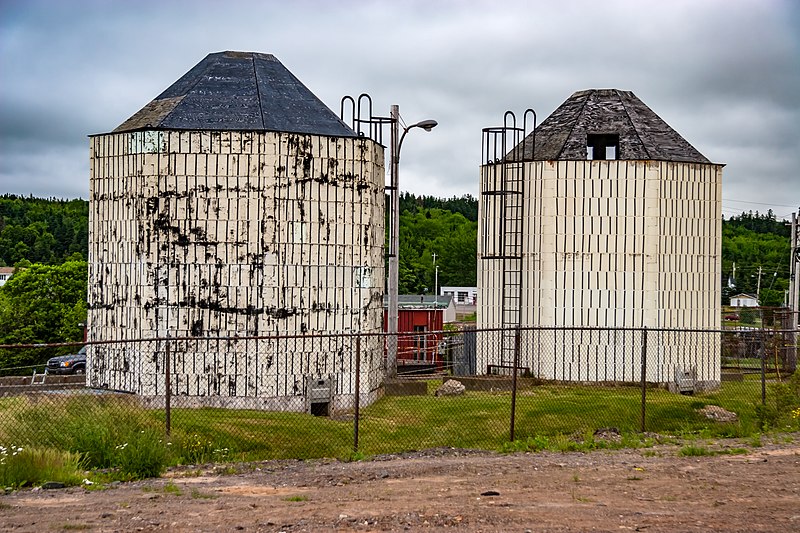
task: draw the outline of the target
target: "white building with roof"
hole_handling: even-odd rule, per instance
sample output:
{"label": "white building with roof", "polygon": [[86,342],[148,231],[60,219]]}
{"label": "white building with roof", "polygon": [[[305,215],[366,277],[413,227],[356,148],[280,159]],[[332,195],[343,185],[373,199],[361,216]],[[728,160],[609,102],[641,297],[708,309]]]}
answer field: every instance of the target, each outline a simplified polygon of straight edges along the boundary
{"label": "white building with roof", "polygon": [[[577,91],[530,133],[526,127],[535,121],[530,111],[518,123],[508,115],[504,127],[485,129],[479,205],[478,327],[720,329],[721,183],[723,165],[710,162],[630,91],[612,89]],[[641,331],[627,331],[605,335],[531,331],[523,341],[529,347],[519,364],[541,378],[574,381],[638,381],[642,375],[634,346],[641,346]],[[690,339],[665,333],[649,336],[646,381],[671,383],[676,372],[692,369],[701,385],[714,386],[720,382],[720,351],[717,335],[697,333]],[[505,335],[500,348],[479,350],[478,368],[513,366],[513,335]]]}
{"label": "white building with roof", "polygon": [[[165,342],[101,344],[91,347],[87,383],[163,401],[165,396],[165,366],[169,363],[171,393],[185,405],[296,410],[308,409],[312,380],[328,383],[333,404],[351,405],[355,389],[354,337],[342,335],[315,342],[286,338],[294,335],[381,333],[384,278],[384,150],[378,142],[354,132],[272,55],[247,52],[212,53],[111,133],[93,135],[90,140],[89,341],[179,338],[167,363]],[[383,345],[378,341],[362,344],[360,390],[365,403],[376,398],[383,373]],[[247,336],[272,337],[246,341],[236,339]]]}
{"label": "white building with roof", "polygon": [[754,295],[745,293],[741,293],[731,297],[730,301],[730,305],[734,307],[759,307],[758,297]]}
{"label": "white building with roof", "polygon": [[15,268],[13,267],[0,267],[0,286],[2,286],[13,276]]}
{"label": "white building with roof", "polygon": [[451,296],[454,300],[455,306],[473,306],[477,304],[478,296],[478,287],[467,287],[443,286],[439,288],[439,294],[443,296]]}

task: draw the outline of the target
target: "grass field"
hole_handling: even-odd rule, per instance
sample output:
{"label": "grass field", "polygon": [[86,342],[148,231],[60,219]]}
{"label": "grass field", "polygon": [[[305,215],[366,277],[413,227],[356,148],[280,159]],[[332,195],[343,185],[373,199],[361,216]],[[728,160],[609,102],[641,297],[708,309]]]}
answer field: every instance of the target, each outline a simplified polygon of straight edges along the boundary
{"label": "grass field", "polygon": [[[304,459],[320,457],[355,459],[372,455],[441,447],[472,448],[504,451],[541,450],[586,450],[598,447],[638,447],[653,443],[652,434],[687,437],[759,437],[763,428],[795,430],[800,424],[800,380],[796,377],[789,382],[769,384],[767,405],[761,406],[761,385],[758,381],[726,382],[718,391],[690,396],[675,395],[660,389],[647,388],[645,434],[641,433],[641,389],[634,387],[559,385],[541,385],[520,390],[516,401],[514,442],[510,442],[511,393],[507,392],[468,392],[462,396],[435,397],[432,392],[441,381],[429,381],[426,396],[386,396],[360,411],[358,451],[354,450],[355,425],[352,412],[338,412],[330,417],[316,417],[303,413],[218,409],[172,409],[170,435],[165,434],[165,412],[142,408],[134,396],[60,395],[0,398],[0,452],[11,451],[0,460],[0,477],[9,487],[31,484],[45,475],[74,484],[76,479],[130,479],[157,476],[166,466],[275,459]],[[720,423],[704,418],[697,410],[707,405],[717,405],[738,414],[737,422]],[[600,428],[615,428],[622,436],[616,441],[596,441],[593,433]]]}
{"label": "grass field", "polygon": [[[0,444],[35,444],[83,454],[99,467],[113,466],[116,448],[134,440],[141,443],[140,433],[157,435],[171,447],[166,462],[178,464],[193,464],[211,461],[254,460],[278,458],[347,457],[353,452],[354,428],[352,413],[337,413],[332,417],[315,417],[302,413],[291,413],[217,409],[172,409],[170,437],[164,436],[164,411],[143,410],[133,399],[100,399],[95,396],[51,397],[32,402],[24,398],[0,399]],[[447,397],[421,396],[385,397],[361,410],[359,429],[359,453],[367,455],[437,447],[500,449],[509,442],[511,396],[509,392],[467,392],[464,396]],[[614,427],[624,434],[637,434],[641,423],[641,390],[635,387],[542,385],[519,392],[516,404],[516,439],[565,436],[579,440],[600,428]],[[645,430],[649,432],[686,435],[751,436],[762,430],[757,411],[761,392],[760,382],[724,383],[719,391],[691,396],[676,395],[660,389],[647,389]],[[739,415],[738,422],[721,424],[704,418],[697,410],[706,405],[718,405]],[[428,384],[431,391],[438,381]]]}

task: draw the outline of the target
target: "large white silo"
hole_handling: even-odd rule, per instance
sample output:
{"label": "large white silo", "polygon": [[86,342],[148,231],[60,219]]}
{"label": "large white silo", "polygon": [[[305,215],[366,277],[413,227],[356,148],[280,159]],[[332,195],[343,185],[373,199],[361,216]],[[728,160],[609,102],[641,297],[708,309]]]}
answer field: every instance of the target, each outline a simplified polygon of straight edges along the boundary
{"label": "large white silo", "polygon": [[[90,137],[90,246],[89,341],[186,337],[192,339],[233,338],[222,341],[183,341],[170,343],[171,392],[193,405],[298,410],[308,408],[309,381],[324,380],[331,386],[334,404],[349,405],[355,392],[355,340],[344,335],[313,341],[282,339],[237,340],[232,337],[365,333],[380,333],[382,323],[384,212],[384,147],[350,129],[273,56],[259,53],[223,52],[210,55],[111,133]],[[87,377],[89,385],[131,392],[158,401],[164,398],[165,342],[146,344],[93,345]],[[376,397],[383,370],[383,343],[363,343],[360,393],[368,402]]]}

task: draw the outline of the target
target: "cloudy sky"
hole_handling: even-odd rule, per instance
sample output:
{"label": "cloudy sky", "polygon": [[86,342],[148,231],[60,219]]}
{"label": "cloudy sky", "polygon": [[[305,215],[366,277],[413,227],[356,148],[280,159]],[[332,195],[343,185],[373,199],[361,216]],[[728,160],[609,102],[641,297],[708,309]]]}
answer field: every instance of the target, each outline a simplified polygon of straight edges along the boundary
{"label": "cloudy sky", "polygon": [[494,0],[301,0],[223,1],[0,0],[0,193],[70,198],[88,196],[88,134],[109,132],[178,79],[208,53],[227,50],[256,51],[273,54],[335,112],[343,95],[369,93],[379,113],[388,115],[390,104],[397,104],[407,124],[431,117],[441,124],[429,134],[417,129],[404,140],[400,188],[414,193],[442,196],[477,194],[482,128],[501,124],[504,112],[535,108],[541,121],[576,90],[601,87],[631,90],[710,160],[726,164],[723,176],[723,213],[729,216],[750,210],[786,216],[800,207],[800,2],[793,0],[594,0],[526,1]]}

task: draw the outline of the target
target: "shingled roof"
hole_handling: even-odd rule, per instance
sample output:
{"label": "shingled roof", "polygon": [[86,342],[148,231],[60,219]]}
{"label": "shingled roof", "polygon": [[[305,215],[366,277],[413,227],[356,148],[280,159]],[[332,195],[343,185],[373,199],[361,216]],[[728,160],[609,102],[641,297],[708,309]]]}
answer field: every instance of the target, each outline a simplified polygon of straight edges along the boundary
{"label": "shingled roof", "polygon": [[[684,162],[711,163],[704,156],[631,92],[614,89],[593,89],[576,92],[560,106],[531,133],[523,140],[526,160],[587,160],[587,140],[592,136],[618,136],[618,146],[615,158],[621,160],[654,160]],[[520,147],[516,146],[508,155],[507,159],[516,160]],[[530,156],[535,132],[535,153]]]}
{"label": "shingled roof", "polygon": [[115,133],[147,129],[198,130],[269,131],[351,137],[357,134],[343,122],[287,69],[280,61],[270,54],[225,51],[210,54],[177,81],[138,112],[115,129]]}

